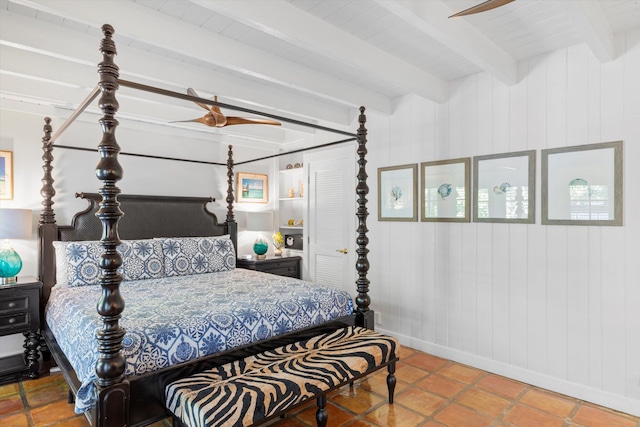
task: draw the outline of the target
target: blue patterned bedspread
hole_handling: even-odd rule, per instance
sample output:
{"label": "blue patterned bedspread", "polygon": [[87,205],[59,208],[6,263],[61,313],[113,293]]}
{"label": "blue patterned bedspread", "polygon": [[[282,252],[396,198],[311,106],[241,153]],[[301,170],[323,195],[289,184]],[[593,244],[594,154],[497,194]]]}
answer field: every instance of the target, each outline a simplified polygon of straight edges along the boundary
{"label": "blue patterned bedspread", "polygon": [[[126,363],[126,376],[142,374],[306,327],[353,313],[353,301],[346,292],[294,279],[242,269],[232,271],[124,282],[120,286],[126,305],[120,324],[127,330],[124,340]],[[83,413],[95,403],[95,363],[98,357],[94,332],[101,327],[96,307],[101,291],[100,285],[79,287],[54,286],[46,310],[46,322],[74,369],[82,385],[76,396],[76,413]]]}

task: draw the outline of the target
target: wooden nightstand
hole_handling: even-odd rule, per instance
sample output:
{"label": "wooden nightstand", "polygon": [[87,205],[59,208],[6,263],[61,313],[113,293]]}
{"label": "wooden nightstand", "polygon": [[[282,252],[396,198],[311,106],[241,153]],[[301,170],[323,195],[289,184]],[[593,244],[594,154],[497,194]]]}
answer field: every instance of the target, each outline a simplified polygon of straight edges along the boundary
{"label": "wooden nightstand", "polygon": [[249,269],[277,275],[301,279],[301,273],[300,266],[301,256],[269,256],[263,260],[239,258],[236,265],[239,268]]}
{"label": "wooden nightstand", "polygon": [[17,377],[28,370],[30,378],[37,378],[39,374],[39,354],[38,347],[40,343],[40,298],[42,283],[33,277],[18,277],[18,282],[13,284],[0,285],[0,336],[23,333],[25,337],[24,353],[0,359],[0,377],[11,376]]}

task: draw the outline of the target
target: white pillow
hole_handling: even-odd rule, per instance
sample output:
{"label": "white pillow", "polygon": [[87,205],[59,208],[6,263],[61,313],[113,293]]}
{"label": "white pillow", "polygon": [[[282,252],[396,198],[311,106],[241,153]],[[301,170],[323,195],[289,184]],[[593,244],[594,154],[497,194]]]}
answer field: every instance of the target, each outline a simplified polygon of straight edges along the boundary
{"label": "white pillow", "polygon": [[70,242],[56,241],[52,241],[55,251],[55,256],[56,278],[56,284],[61,285],[68,285],[68,277],[67,273],[68,267],[68,262],[66,254],[66,248]]}

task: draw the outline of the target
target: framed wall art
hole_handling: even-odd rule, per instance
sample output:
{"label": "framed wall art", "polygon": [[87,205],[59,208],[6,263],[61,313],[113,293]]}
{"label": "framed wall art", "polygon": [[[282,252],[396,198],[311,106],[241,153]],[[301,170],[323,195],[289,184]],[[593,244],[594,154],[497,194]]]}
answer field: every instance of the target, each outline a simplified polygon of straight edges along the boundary
{"label": "framed wall art", "polygon": [[236,190],[236,201],[240,203],[268,203],[268,176],[264,174],[258,174],[239,172],[237,173]]}
{"label": "framed wall art", "polygon": [[12,200],[14,196],[13,195],[13,161],[12,157],[13,153],[10,151],[0,150],[0,200]]}
{"label": "framed wall art", "polygon": [[623,141],[610,142],[542,150],[542,223],[550,225],[600,225],[623,226]]}
{"label": "framed wall art", "polygon": [[478,156],[473,158],[473,172],[474,180],[473,184],[474,204],[473,221],[478,222],[535,223],[535,178],[536,156],[535,150],[525,151],[492,155]]}
{"label": "framed wall art", "polygon": [[406,165],[378,168],[378,221],[417,221],[417,164],[408,164]]}
{"label": "framed wall art", "polygon": [[470,222],[470,158],[464,158],[421,163],[421,191],[420,195],[421,215],[421,221],[464,222]]}

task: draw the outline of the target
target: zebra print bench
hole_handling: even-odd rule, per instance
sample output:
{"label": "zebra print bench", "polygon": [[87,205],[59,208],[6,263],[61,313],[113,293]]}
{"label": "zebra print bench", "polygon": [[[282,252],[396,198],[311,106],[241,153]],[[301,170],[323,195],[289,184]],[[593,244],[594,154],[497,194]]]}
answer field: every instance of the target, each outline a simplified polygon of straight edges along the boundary
{"label": "zebra print bench", "polygon": [[360,327],[347,327],[211,369],[171,383],[165,388],[166,406],[173,415],[174,426],[203,427],[239,427],[256,426],[289,411],[313,398],[317,398],[318,408],[316,414],[317,426],[322,427],[326,426],[328,415],[325,405],[327,393],[386,366],[388,370],[387,382],[389,397],[389,403],[393,403],[393,396],[396,380],[394,375],[395,363],[398,359],[399,345],[397,339]]}

